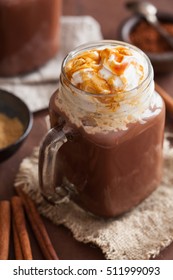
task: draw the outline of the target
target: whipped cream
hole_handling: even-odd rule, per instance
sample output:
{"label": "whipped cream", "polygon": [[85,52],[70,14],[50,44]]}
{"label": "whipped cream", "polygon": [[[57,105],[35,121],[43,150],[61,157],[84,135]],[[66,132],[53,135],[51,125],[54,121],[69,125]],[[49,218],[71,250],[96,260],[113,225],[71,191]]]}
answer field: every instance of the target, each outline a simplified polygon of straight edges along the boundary
{"label": "whipped cream", "polygon": [[67,62],[65,69],[66,74],[73,85],[82,90],[95,94],[114,94],[120,92],[128,91],[138,86],[145,78],[146,66],[144,59],[136,51],[123,46],[117,46],[115,47],[107,46],[103,48],[93,49],[86,51],[82,52]]}
{"label": "whipped cream", "polygon": [[64,72],[60,78],[59,90],[55,101],[57,106],[67,117],[70,121],[78,127],[82,127],[88,133],[94,134],[98,132],[107,133],[108,131],[127,130],[128,124],[138,122],[142,124],[148,121],[147,119],[160,112],[163,105],[162,100],[154,90],[153,72],[152,67],[149,61],[143,53],[139,51],[134,47],[126,47],[123,42],[122,46],[109,45],[99,46],[96,50],[95,46],[91,49],[70,54],[65,61],[64,66]]}

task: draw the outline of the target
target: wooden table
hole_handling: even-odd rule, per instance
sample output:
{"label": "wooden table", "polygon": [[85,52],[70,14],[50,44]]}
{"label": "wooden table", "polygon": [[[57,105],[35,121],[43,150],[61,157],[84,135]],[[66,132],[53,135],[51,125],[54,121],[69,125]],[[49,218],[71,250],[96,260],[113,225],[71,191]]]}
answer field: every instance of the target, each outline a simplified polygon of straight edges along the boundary
{"label": "wooden table", "polygon": [[[130,16],[129,12],[125,10],[124,5],[125,1],[121,0],[117,1],[113,0],[68,0],[63,0],[63,15],[90,15],[96,18],[99,22],[105,39],[117,39],[119,26],[126,17]],[[9,199],[14,193],[14,187],[13,189],[14,180],[20,164],[23,158],[30,155],[34,147],[38,145],[46,131],[46,126],[44,118],[47,114],[47,110],[34,113],[34,122],[32,130],[27,140],[16,154],[6,161],[0,164],[0,199]],[[69,230],[62,226],[56,226],[45,218],[43,218],[48,231],[57,253],[61,259],[105,259],[100,249],[97,248],[91,244],[87,245],[76,241]],[[172,74],[162,75],[157,75],[155,78],[156,82],[162,86],[169,94],[173,96],[173,72]],[[172,0],[159,1],[153,0],[152,3],[157,5],[160,10],[167,12],[173,12]],[[32,246],[33,254],[35,259],[42,259],[43,257],[39,249],[36,241],[29,226],[28,227]],[[173,260],[173,242],[171,245],[162,251],[156,259],[169,259]],[[14,259],[14,252],[12,243],[11,241],[10,254],[10,258]],[[170,118],[167,119],[171,122]]]}

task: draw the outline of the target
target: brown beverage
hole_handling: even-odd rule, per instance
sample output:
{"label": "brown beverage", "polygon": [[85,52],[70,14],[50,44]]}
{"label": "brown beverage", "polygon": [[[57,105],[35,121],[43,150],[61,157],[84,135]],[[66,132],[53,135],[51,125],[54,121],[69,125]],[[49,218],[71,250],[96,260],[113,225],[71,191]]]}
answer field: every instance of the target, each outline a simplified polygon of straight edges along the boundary
{"label": "brown beverage", "polygon": [[[151,193],[159,184],[162,174],[162,150],[165,110],[163,102],[159,95],[153,89],[153,74],[151,65],[145,55],[135,48],[120,42],[104,41],[95,45],[85,46],[72,53],[65,59],[61,76],[59,91],[55,92],[50,101],[50,118],[52,130],[46,138],[41,149],[40,158],[40,181],[43,194],[49,199],[56,200],[56,193],[60,188],[67,190],[75,202],[93,214],[106,217],[112,217],[126,212],[139,203]],[[136,74],[136,82],[132,81]],[[113,74],[108,73],[113,69]],[[129,73],[127,67],[131,67]]]}
{"label": "brown beverage", "polygon": [[46,62],[57,53],[59,45],[60,18],[61,12],[61,0],[0,0],[0,75],[7,76],[29,72],[37,68]]}

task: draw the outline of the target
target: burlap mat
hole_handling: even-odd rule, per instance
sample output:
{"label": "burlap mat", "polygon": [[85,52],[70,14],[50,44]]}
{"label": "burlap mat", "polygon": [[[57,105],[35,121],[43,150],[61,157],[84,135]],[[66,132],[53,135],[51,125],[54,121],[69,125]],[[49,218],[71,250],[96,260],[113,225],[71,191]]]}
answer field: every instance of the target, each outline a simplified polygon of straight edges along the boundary
{"label": "burlap mat", "polygon": [[119,218],[105,220],[92,216],[80,208],[67,198],[64,199],[59,205],[53,206],[48,204],[41,196],[38,186],[38,146],[34,151],[31,157],[24,159],[20,167],[16,180],[15,187],[21,184],[25,184],[24,190],[29,194],[36,203],[41,214],[47,217],[56,224],[63,224],[71,230],[75,238],[80,241],[86,243],[92,242],[101,248],[107,259],[126,260],[148,259],[157,255],[160,251],[162,249],[170,244],[173,239],[173,154],[173,147],[171,147],[169,142],[165,137],[164,144],[164,167],[163,178],[160,186],[144,201],[137,207],[128,213]]}

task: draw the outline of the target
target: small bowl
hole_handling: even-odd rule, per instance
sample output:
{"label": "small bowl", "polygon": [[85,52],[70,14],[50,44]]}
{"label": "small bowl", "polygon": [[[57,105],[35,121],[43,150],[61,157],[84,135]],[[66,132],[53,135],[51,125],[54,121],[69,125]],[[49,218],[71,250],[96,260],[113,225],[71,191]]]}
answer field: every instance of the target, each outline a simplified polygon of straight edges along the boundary
{"label": "small bowl", "polygon": [[[171,51],[166,51],[159,53],[150,52],[145,50],[141,48],[146,54],[149,58],[153,66],[155,72],[158,73],[167,73],[173,71],[173,50]],[[119,34],[120,40],[121,40],[134,45],[130,37],[130,34],[139,23],[145,20],[140,16],[136,15],[129,18],[124,21],[120,27]],[[169,14],[162,13],[158,13],[157,15],[160,22],[163,23],[172,23],[173,25],[173,15]],[[142,37],[142,32],[141,34],[141,39]]]}
{"label": "small bowl", "polygon": [[33,118],[32,114],[26,104],[19,98],[11,93],[4,90],[0,89],[0,112],[8,117],[12,118],[17,117],[22,124],[24,129],[23,130],[23,134],[13,143],[6,147],[0,149],[0,162],[4,161],[5,160],[14,154],[22,144],[28,135],[32,127],[33,122]]}

